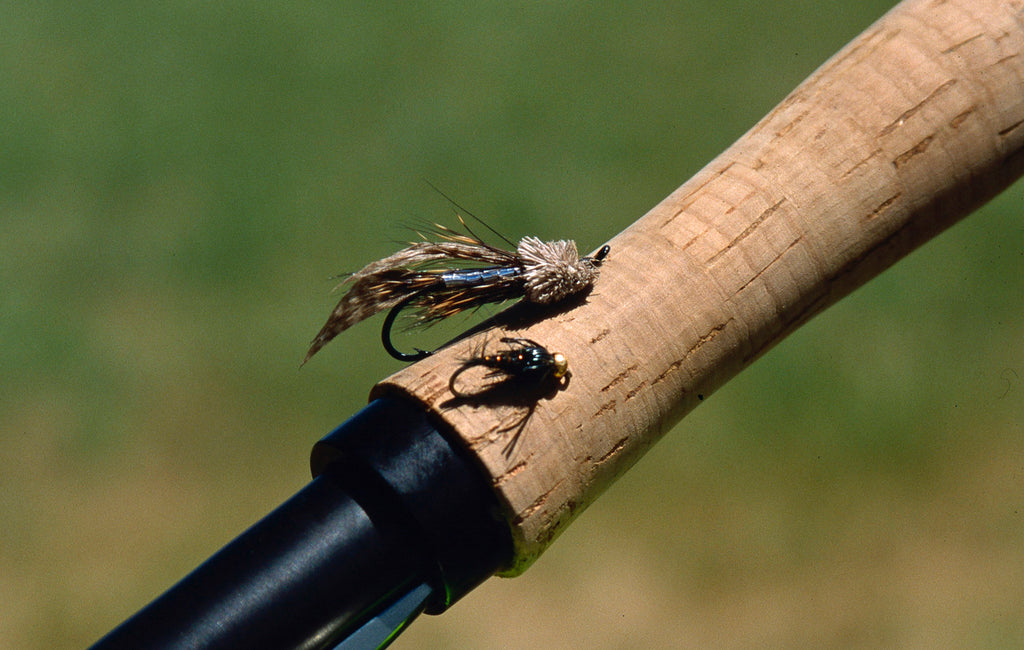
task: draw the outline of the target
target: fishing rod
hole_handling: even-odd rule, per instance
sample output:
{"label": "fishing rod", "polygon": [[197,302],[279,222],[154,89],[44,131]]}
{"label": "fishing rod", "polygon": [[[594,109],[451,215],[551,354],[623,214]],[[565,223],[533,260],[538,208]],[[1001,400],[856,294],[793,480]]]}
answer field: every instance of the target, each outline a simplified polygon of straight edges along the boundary
{"label": "fishing rod", "polygon": [[386,645],[421,612],[441,613],[510,560],[512,548],[508,526],[500,516],[499,504],[481,472],[464,450],[452,446],[418,407],[401,400],[378,398],[316,444],[311,455],[312,482],[193,571],[181,581],[92,646],[93,650],[199,648],[378,648]]}
{"label": "fishing rod", "polygon": [[[1024,173],[1024,122],[1018,81],[1024,77],[1024,32],[1017,7],[998,0],[904,0],[827,62],[730,148],[608,244],[614,253],[602,263],[600,283],[583,299],[540,320],[498,320],[502,338],[559,353],[572,362],[571,381],[522,404],[519,390],[499,392],[502,401],[486,404],[468,396],[451,378],[469,359],[490,357],[484,332],[432,353],[376,385],[368,407],[314,447],[311,484],[101,641],[94,648],[247,647],[300,648],[365,647],[387,644],[418,612],[441,612],[490,574],[513,576],[524,571],[583,510],[684,415],[785,336],[999,193]],[[341,319],[313,342],[321,345],[352,323]],[[544,365],[536,376],[553,377],[540,350],[522,353]],[[503,369],[496,359],[464,371]],[[394,309],[406,293],[374,309]],[[508,454],[510,425],[518,442]],[[521,378],[513,363],[509,379]]]}

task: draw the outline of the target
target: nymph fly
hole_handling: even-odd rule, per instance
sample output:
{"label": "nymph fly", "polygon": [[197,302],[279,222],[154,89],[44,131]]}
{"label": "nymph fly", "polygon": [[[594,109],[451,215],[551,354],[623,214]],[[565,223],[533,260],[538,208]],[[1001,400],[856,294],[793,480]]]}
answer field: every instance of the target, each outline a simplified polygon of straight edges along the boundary
{"label": "nymph fly", "polygon": [[[568,361],[563,354],[549,350],[531,339],[506,337],[499,339],[509,347],[488,354],[484,351],[474,357],[464,360],[449,380],[449,391],[460,401],[506,405],[525,408],[525,412],[507,425],[499,429],[500,433],[515,431],[502,449],[505,457],[510,458],[527,422],[532,415],[540,398],[567,387],[569,374]],[[467,389],[466,384],[475,384],[472,380],[462,376],[471,369],[480,367],[489,369],[474,378],[483,381]],[[497,378],[491,382],[487,378]]]}
{"label": "nymph fly", "polygon": [[533,237],[524,237],[512,251],[487,244],[470,229],[460,216],[466,234],[438,225],[432,232],[438,241],[416,242],[390,256],[370,264],[349,276],[342,284],[349,287],[313,341],[303,364],[340,332],[385,309],[391,309],[382,329],[382,340],[387,351],[398,360],[413,361],[427,357],[431,352],[420,350],[410,354],[399,352],[390,342],[390,330],[399,312],[407,308],[415,310],[415,325],[427,325],[481,305],[519,298],[542,305],[554,304],[589,289],[598,277],[599,268],[609,252],[609,246],[604,246],[592,257],[580,257],[575,242],[568,240],[545,242]]}
{"label": "nymph fly", "polygon": [[550,352],[543,346],[533,340],[522,338],[503,337],[499,340],[511,347],[489,354],[484,354],[464,361],[460,371],[470,367],[481,366],[492,369],[491,375],[503,374],[509,377],[535,384],[540,384],[550,378],[561,379],[568,374],[568,362],[564,354]]}

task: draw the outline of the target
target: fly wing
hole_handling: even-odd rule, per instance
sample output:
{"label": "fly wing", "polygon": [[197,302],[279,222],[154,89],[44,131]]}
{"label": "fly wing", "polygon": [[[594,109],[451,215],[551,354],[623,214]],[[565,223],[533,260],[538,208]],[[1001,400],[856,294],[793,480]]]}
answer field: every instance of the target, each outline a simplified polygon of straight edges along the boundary
{"label": "fly wing", "polygon": [[474,234],[460,217],[460,223],[467,229],[465,234],[439,224],[435,224],[426,231],[440,240],[436,243],[426,242],[411,245],[414,246],[439,247],[445,252],[445,256],[453,259],[493,266],[505,266],[522,265],[518,252],[514,252],[490,245]]}
{"label": "fly wing", "polygon": [[501,278],[490,281],[456,289],[448,289],[424,293],[413,302],[417,310],[416,324],[428,325],[468,310],[472,310],[487,304],[494,304],[521,297],[523,293],[521,278],[517,277]]}
{"label": "fly wing", "polygon": [[[313,341],[303,363],[307,361],[320,349],[341,332],[361,321],[389,308],[418,293],[423,293],[424,304],[417,300],[414,305],[427,309],[430,288],[440,285],[440,274],[453,268],[453,261],[491,265],[513,265],[518,259],[517,254],[487,245],[474,237],[445,229],[438,233],[446,241],[434,242],[417,242],[385,258],[371,263],[351,275],[340,285],[349,287]],[[464,299],[458,299],[440,311],[430,310],[430,316],[421,316],[417,322],[430,322],[483,303],[473,302],[467,306],[457,306],[465,303]]]}
{"label": "fly wing", "polygon": [[357,323],[397,304],[406,298],[438,281],[435,274],[418,272],[400,268],[392,268],[378,271],[370,275],[354,276],[350,278],[351,284],[348,290],[342,297],[319,332],[314,338],[303,362],[308,361],[312,356],[337,335]]}

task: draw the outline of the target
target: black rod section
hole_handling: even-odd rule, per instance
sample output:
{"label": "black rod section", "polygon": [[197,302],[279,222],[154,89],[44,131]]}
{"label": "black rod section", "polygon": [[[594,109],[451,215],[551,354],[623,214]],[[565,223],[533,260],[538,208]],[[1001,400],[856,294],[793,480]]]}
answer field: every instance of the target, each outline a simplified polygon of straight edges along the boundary
{"label": "black rod section", "polygon": [[440,613],[512,558],[510,533],[483,472],[440,434],[420,409],[394,399],[378,399],[348,420],[316,445],[310,458],[314,478],[307,486],[93,646],[94,650],[129,648],[332,648],[408,593],[428,585],[432,592],[425,605],[427,613]]}

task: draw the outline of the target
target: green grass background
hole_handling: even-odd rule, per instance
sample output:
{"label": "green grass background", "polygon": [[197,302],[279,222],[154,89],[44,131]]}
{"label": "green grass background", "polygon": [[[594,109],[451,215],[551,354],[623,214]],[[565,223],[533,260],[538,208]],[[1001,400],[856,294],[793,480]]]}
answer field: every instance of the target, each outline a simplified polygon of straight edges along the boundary
{"label": "green grass background", "polygon": [[[0,648],[86,647],[308,482],[308,451],[316,440],[363,405],[370,385],[400,367],[379,350],[377,322],[348,331],[299,372],[306,345],[336,301],[331,278],[392,251],[405,223],[450,219],[448,206],[422,182],[433,181],[509,236],[572,237],[590,251],[639,217],[750,127],[821,63],[890,7],[890,1],[513,3],[86,2],[3,3],[0,7],[0,434]],[[1024,643],[1024,186],[1017,186],[803,328],[705,402],[570,528],[522,578],[488,581],[444,615],[418,620],[395,647],[1002,647]]]}

